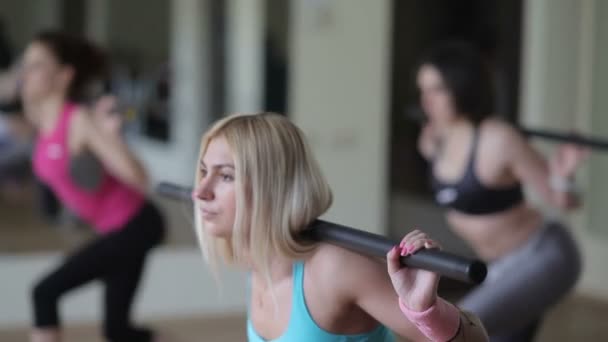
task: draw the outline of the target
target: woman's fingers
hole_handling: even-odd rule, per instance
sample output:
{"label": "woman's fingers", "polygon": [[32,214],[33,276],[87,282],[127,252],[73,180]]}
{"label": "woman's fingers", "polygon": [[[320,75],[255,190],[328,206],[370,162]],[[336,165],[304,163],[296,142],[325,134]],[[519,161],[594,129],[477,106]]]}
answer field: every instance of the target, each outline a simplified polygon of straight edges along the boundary
{"label": "woman's fingers", "polygon": [[401,241],[397,250],[398,254],[401,256],[405,256],[413,253],[417,251],[422,248],[441,248],[439,244],[435,241],[430,238],[427,234],[421,231],[416,229],[407,234]]}
{"label": "woman's fingers", "polygon": [[386,261],[387,259],[387,264],[389,275],[391,275],[397,272],[401,269],[400,258],[400,250],[399,246],[394,246],[387,254]]}

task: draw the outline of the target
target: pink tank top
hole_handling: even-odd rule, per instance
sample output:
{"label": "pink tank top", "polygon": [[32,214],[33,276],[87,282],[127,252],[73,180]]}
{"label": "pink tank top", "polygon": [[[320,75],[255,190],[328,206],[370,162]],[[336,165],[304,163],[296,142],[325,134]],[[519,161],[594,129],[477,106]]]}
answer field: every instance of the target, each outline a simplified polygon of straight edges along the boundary
{"label": "pink tank top", "polygon": [[120,229],[137,213],[144,203],[144,196],[138,191],[121,182],[104,170],[101,185],[94,191],[85,189],[75,184],[70,175],[69,170],[70,157],[68,146],[68,134],[70,122],[77,107],[71,103],[66,103],[57,121],[56,126],[52,132],[39,134],[35,146],[33,157],[33,168],[36,175],[53,190],[62,203],[72,210],[82,219],[93,226],[96,231],[103,234]]}

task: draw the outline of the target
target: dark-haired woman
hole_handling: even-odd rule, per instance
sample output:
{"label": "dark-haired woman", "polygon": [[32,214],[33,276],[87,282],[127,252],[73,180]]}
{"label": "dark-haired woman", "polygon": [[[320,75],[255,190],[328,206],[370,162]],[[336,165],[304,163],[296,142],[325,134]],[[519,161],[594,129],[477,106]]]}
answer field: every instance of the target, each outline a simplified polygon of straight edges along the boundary
{"label": "dark-haired woman", "polygon": [[548,219],[526,202],[521,186],[529,186],[539,193],[546,202],[563,210],[575,209],[580,204],[572,189],[572,177],[587,153],[576,146],[562,145],[550,159],[543,158],[513,126],[493,116],[493,89],[490,72],[476,49],[464,43],[452,42],[438,46],[423,57],[417,72],[417,80],[422,108],[428,119],[419,138],[419,151],[431,163],[433,188],[436,201],[447,209],[446,218],[450,227],[473,248],[476,253],[489,264],[489,272],[486,282],[472,291],[459,303],[462,308],[477,314],[486,327],[492,341],[528,341],[532,339],[538,322],[546,311],[574,286],[580,273],[580,259],[576,245],[563,223]]}
{"label": "dark-haired woman", "polygon": [[[59,267],[44,276],[33,288],[32,295],[34,322],[31,340],[38,342],[61,342],[60,319],[58,309],[59,300],[65,293],[94,280],[101,280],[105,286],[104,300],[105,310],[103,328],[106,339],[113,342],[126,342],[150,341],[154,338],[151,331],[134,327],[130,321],[131,307],[150,250],[161,242],[164,236],[163,216],[146,198],[147,177],[144,169],[119,135],[120,120],[118,116],[107,115],[101,118],[94,117],[79,101],[85,97],[89,85],[103,74],[105,65],[102,53],[88,42],[77,37],[57,32],[44,32],[35,37],[24,52],[22,95],[27,117],[38,131],[33,156],[34,173],[54,191],[60,201],[93,227],[99,235],[96,239],[66,258]],[[103,167],[102,177],[94,187],[83,186],[72,176],[70,162],[83,153],[91,153]]]}

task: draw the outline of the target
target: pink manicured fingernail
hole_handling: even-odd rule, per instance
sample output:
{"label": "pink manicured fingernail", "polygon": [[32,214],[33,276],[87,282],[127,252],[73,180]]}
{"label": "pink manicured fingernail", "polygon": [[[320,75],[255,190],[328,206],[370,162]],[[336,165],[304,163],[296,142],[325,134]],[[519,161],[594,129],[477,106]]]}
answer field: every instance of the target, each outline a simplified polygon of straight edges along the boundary
{"label": "pink manicured fingernail", "polygon": [[405,242],[402,241],[399,245],[400,248],[403,248],[405,243]]}

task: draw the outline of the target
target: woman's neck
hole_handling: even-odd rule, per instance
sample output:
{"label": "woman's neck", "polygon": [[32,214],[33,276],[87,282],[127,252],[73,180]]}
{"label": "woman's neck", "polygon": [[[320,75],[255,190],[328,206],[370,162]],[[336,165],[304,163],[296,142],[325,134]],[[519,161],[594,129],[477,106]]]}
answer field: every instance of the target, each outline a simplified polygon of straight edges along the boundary
{"label": "woman's neck", "polygon": [[442,139],[442,140],[456,132],[462,131],[463,128],[471,125],[471,122],[465,118],[461,117],[457,117],[448,122],[436,125],[437,135],[438,138]]}
{"label": "woman's neck", "polygon": [[[283,257],[272,258],[273,262],[269,265],[270,279],[272,283],[277,283],[283,280],[288,279],[292,277],[293,267],[293,260]],[[252,274],[258,277],[265,278],[265,276],[262,268],[258,266],[254,266],[252,269]]]}
{"label": "woman's neck", "polygon": [[472,122],[464,118],[457,118],[452,122],[448,125],[447,125],[442,129],[437,141],[439,154],[443,153],[446,143],[450,142],[451,144],[455,140],[461,140],[463,135],[467,135],[473,125]]}
{"label": "woman's neck", "polygon": [[36,126],[39,131],[46,132],[52,131],[56,126],[57,121],[65,103],[65,98],[60,96],[49,96],[43,100],[26,106],[26,111],[32,122]]}
{"label": "woman's neck", "polygon": [[455,133],[461,132],[464,130],[469,130],[472,125],[471,121],[465,118],[461,117],[454,119],[450,124],[445,127],[444,134],[446,137]]}

